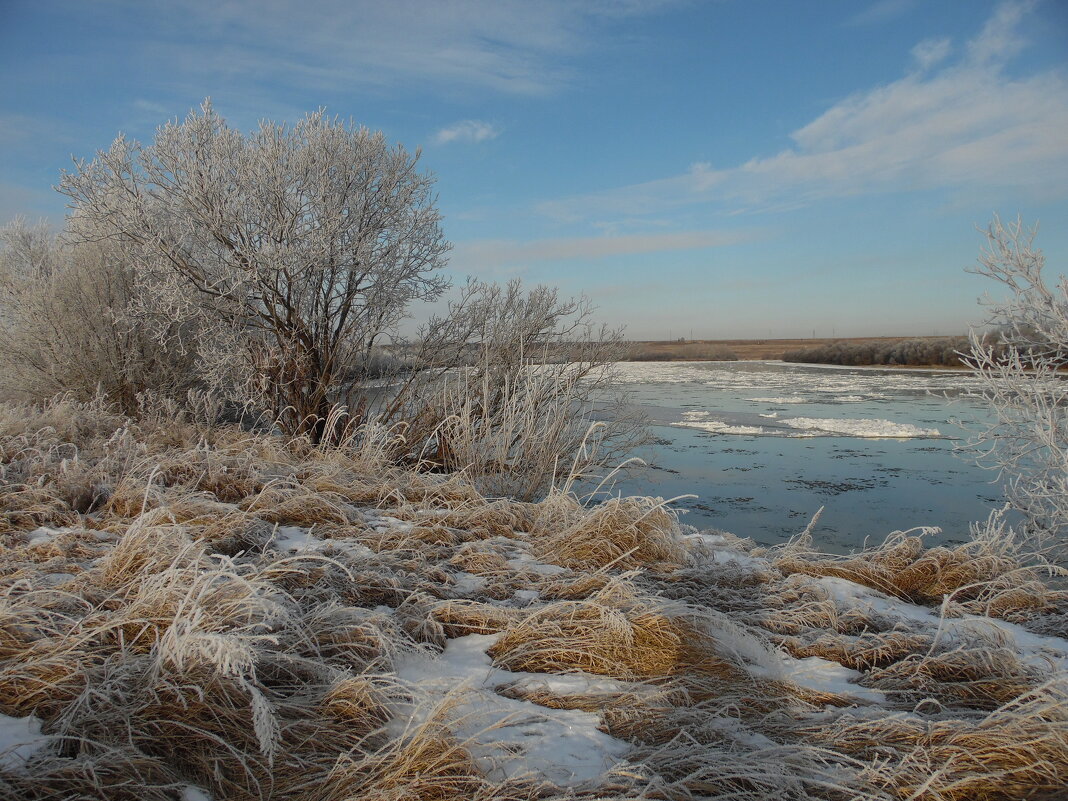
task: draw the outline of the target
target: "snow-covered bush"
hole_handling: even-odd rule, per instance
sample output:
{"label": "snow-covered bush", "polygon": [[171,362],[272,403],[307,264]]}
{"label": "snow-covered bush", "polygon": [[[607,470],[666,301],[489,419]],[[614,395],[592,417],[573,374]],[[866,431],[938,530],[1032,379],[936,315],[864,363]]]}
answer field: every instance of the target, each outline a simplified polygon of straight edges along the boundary
{"label": "snow-covered bush", "polygon": [[1005,225],[996,216],[986,232],[987,242],[973,271],[999,282],[1011,292],[1005,300],[985,299],[993,332],[972,331],[968,362],[983,383],[985,394],[997,417],[993,423],[976,435],[971,443],[984,463],[997,470],[1006,478],[1006,494],[1009,504],[1024,515],[1026,535],[1033,545],[1063,559],[1068,528],[1068,373],[1068,281],[1063,274],[1051,288],[1043,275],[1044,253],[1033,246],[1036,229],[1026,229],[1019,220]]}
{"label": "snow-covered bush", "polygon": [[193,324],[159,321],[159,327],[167,336],[185,347],[165,348],[133,312],[137,281],[134,266],[120,246],[106,241],[73,244],[55,236],[43,225],[30,226],[18,219],[0,230],[0,391],[10,398],[43,400],[59,393],[70,393],[79,400],[88,400],[101,393],[128,413],[136,410],[141,396],[148,391],[170,395],[180,395],[196,384]]}

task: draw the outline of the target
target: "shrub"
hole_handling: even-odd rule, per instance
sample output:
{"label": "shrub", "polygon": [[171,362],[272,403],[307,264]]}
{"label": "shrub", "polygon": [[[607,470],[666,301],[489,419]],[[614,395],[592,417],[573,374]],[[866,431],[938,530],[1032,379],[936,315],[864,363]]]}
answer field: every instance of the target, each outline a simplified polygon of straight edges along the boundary
{"label": "shrub", "polygon": [[[139,396],[150,391],[178,396],[196,385],[195,325],[159,321],[155,337],[135,314],[137,292],[135,267],[121,247],[107,241],[73,244],[53,236],[44,225],[30,226],[18,219],[0,230],[0,386],[14,399],[44,400],[62,392],[86,402],[101,392],[128,413],[137,410]],[[181,343],[182,347],[165,347],[165,340]]]}
{"label": "shrub", "polygon": [[990,426],[975,433],[970,443],[980,462],[1007,475],[1005,490],[1008,503],[1025,517],[1025,536],[1041,549],[1050,549],[1062,559],[1065,554],[1064,536],[1068,531],[1068,386],[1063,371],[1068,365],[1068,281],[1063,274],[1053,288],[1047,287],[1043,273],[1045,261],[1042,251],[1033,247],[1036,230],[1026,230],[1019,220],[1006,226],[996,216],[986,232],[987,243],[973,271],[999,282],[1011,291],[1006,301],[986,301],[993,333],[972,332],[967,362],[983,385],[983,391],[997,418]]}

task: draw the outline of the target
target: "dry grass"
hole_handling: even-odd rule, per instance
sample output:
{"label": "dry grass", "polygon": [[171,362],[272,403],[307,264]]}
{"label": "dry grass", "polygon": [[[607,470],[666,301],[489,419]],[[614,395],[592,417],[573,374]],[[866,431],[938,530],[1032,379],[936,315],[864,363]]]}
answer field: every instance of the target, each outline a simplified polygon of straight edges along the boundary
{"label": "dry grass", "polygon": [[591,508],[583,507],[574,496],[554,491],[539,504],[535,521],[536,553],[546,561],[577,570],[590,571],[609,567],[621,570],[629,570],[637,567],[665,570],[680,567],[683,562],[683,551],[679,543],[677,519],[661,499],[630,497],[610,498]]}
{"label": "dry grass", "polygon": [[423,723],[376,751],[341,756],[322,784],[309,795],[310,799],[388,801],[452,801],[457,798],[473,798],[484,792],[489,784],[482,776],[468,751],[452,734],[446,722],[449,712],[449,705],[443,705]]}
{"label": "dry grass", "polygon": [[1028,693],[1042,682],[1043,672],[1033,667],[1026,666],[1008,649],[982,648],[959,648],[940,654],[914,653],[871,672],[866,680],[869,685],[884,690],[905,694],[916,703],[932,698],[948,704],[971,708],[992,710]]}
{"label": "dry grass", "polygon": [[867,778],[873,788],[885,789],[896,798],[947,801],[1051,799],[1061,798],[1068,779],[1068,719],[1063,683],[1036,688],[982,717],[957,717],[944,712],[929,719],[915,714],[882,715],[878,717],[845,715],[829,726],[808,727],[804,736],[862,760],[869,765]]}
{"label": "dry grass", "polygon": [[518,610],[513,610],[490,604],[461,599],[446,601],[436,606],[432,613],[435,619],[442,624],[447,637],[451,638],[474,634],[495,634],[505,630],[514,623],[519,614]]}
{"label": "dry grass", "polygon": [[[813,577],[838,576],[948,615],[990,615],[1048,635],[1065,632],[1068,608],[1063,587],[1047,567],[988,535],[956,549],[924,549],[921,538],[902,534],[851,558],[820,555],[803,539],[770,553],[768,564],[725,564],[684,536],[668,505],[658,499],[613,498],[590,507],[560,491],[535,504],[486,499],[463,478],[390,468],[382,459],[388,437],[343,437],[337,448],[172,419],[129,421],[102,406],[62,400],[42,408],[0,406],[0,714],[36,715],[54,740],[23,768],[0,768],[0,796],[33,799],[176,799],[190,782],[221,799],[576,801],[583,798],[630,799],[1053,799],[1068,782],[1068,705],[1062,667],[1038,668],[1004,642],[957,630],[940,635],[841,604]],[[588,713],[635,750],[596,784],[571,788],[488,777],[461,729],[458,694],[408,725],[398,710],[435,702],[399,680],[394,666],[412,654],[429,654],[468,634],[491,635],[494,665],[520,673],[568,674],[571,686],[522,676],[496,690],[531,707]],[[821,657],[860,672],[859,684],[886,692],[886,704],[868,708],[846,693],[795,683],[776,648],[795,658]],[[289,551],[283,528],[312,530],[314,548]],[[750,543],[724,538],[725,545],[756,555]]]}
{"label": "dry grass", "polygon": [[544,672],[566,672],[575,670],[627,679],[666,676],[673,671],[679,661],[684,630],[671,619],[655,612],[634,610],[629,613],[599,602],[596,596],[586,601],[562,601],[532,613],[507,630],[489,652],[497,665],[513,671]]}
{"label": "dry grass", "polygon": [[821,633],[806,637],[783,637],[778,640],[793,657],[801,659],[815,656],[835,662],[855,670],[864,671],[894,665],[913,655],[928,652],[934,638],[928,635],[902,631],[869,632],[856,637],[844,636],[833,633]]}
{"label": "dry grass", "polygon": [[1029,555],[1019,553],[1011,539],[999,541],[981,537],[951,549],[943,547],[925,549],[921,537],[898,531],[881,545],[851,557],[839,557],[811,552],[810,539],[804,538],[788,544],[774,554],[773,564],[781,573],[839,577],[873,588],[890,595],[921,604],[940,603],[947,596],[965,612],[1021,621],[1035,613],[1062,608],[1068,603],[1068,595],[1049,586],[1043,576],[1056,569],[1038,560],[1028,563]]}

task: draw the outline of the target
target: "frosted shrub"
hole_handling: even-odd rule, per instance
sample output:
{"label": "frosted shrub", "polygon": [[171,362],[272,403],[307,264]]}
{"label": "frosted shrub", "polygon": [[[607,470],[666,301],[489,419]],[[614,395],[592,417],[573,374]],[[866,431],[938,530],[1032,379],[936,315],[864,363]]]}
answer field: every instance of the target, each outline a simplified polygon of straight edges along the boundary
{"label": "frosted shrub", "polygon": [[996,414],[995,422],[975,435],[971,444],[983,462],[1006,476],[1006,495],[1010,505],[1024,515],[1027,538],[1040,549],[1053,551],[1061,559],[1065,554],[1064,538],[1068,531],[1068,384],[1064,371],[1068,364],[1068,280],[1062,275],[1051,289],[1042,275],[1046,259],[1033,245],[1035,230],[1026,230],[1018,220],[1005,226],[996,216],[986,233],[987,242],[973,271],[999,282],[1011,292],[1005,300],[986,300],[994,333],[972,332],[968,362],[983,383],[984,393]]}
{"label": "frosted shrub", "polygon": [[407,441],[426,464],[449,471],[464,470],[484,493],[532,499],[543,494],[555,480],[567,481],[607,465],[615,467],[644,437],[643,422],[625,409],[609,367],[625,353],[621,332],[595,325],[592,306],[586,298],[562,298],[554,288],[539,286],[527,291],[517,279],[504,286],[470,281],[445,318],[432,320],[422,333],[419,357],[425,368],[409,377],[382,416],[389,422],[405,421]]}
{"label": "frosted shrub", "polygon": [[116,243],[106,241],[75,244],[55,237],[44,225],[29,226],[19,219],[0,230],[0,386],[8,397],[42,400],[63,392],[85,402],[102,393],[128,413],[137,409],[139,394],[149,391],[176,395],[195,385],[194,324],[159,320],[156,325],[167,338],[185,343],[186,347],[166,349],[134,313],[137,277],[133,263]]}

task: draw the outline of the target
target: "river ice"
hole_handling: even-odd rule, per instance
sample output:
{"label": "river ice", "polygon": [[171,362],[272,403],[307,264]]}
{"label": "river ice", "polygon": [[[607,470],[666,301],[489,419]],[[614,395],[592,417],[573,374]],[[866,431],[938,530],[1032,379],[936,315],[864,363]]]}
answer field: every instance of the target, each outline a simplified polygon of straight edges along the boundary
{"label": "river ice", "polygon": [[933,544],[967,540],[969,522],[984,518],[1001,496],[994,475],[955,453],[967,440],[967,426],[978,426],[990,416],[977,381],[969,372],[815,366],[766,361],[762,362],[725,362],[623,363],[614,369],[652,422],[658,442],[641,455],[655,467],[643,477],[627,478],[619,490],[670,497],[696,495],[678,502],[685,522],[701,528],[718,528],[771,545],[801,530],[819,507],[826,507],[815,535],[819,546],[845,552],[869,539],[880,540],[891,531],[921,526],[939,526],[944,532],[931,538]]}

